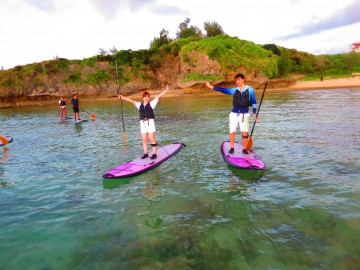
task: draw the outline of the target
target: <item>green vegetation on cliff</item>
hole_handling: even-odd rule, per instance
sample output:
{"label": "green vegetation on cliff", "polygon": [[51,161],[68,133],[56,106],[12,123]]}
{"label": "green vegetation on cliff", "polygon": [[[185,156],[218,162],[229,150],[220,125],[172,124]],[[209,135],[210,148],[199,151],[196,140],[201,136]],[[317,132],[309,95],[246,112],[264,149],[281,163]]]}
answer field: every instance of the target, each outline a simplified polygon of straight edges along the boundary
{"label": "green vegetation on cliff", "polygon": [[205,53],[210,59],[218,62],[222,68],[224,73],[233,72],[242,68],[244,68],[248,71],[261,71],[266,76],[270,78],[276,77],[278,73],[277,66],[277,59],[273,53],[256,44],[255,43],[230,37],[226,35],[221,35],[211,38],[201,39],[197,41],[193,41],[182,47],[180,54],[184,62],[192,63],[193,58],[189,57],[191,52],[195,51],[198,53]]}
{"label": "green vegetation on cliff", "polygon": [[71,60],[60,58],[13,68],[14,69],[0,71],[0,98],[41,95],[58,96],[80,91],[84,94],[109,96],[114,95],[114,91],[110,93],[108,89],[116,87],[115,58],[119,66],[120,82],[123,89],[128,92],[161,86],[165,78],[176,87],[179,83],[188,81],[225,80],[235,73],[242,72],[251,78],[261,73],[269,79],[278,78],[290,78],[291,74],[302,75],[304,80],[309,79],[318,79],[321,75],[325,78],[350,77],[353,72],[360,73],[360,54],[352,53],[333,55],[322,55],[316,56],[308,53],[281,47],[274,44],[259,45],[255,43],[226,35],[220,26],[215,22],[204,24],[206,35],[202,34],[199,28],[189,25],[191,19],[187,19],[180,24],[176,39],[171,39],[168,35],[168,31],[162,30],[159,37],[154,38],[148,50],[125,50],[117,51],[115,47],[109,53],[101,48],[98,55],[80,60]]}

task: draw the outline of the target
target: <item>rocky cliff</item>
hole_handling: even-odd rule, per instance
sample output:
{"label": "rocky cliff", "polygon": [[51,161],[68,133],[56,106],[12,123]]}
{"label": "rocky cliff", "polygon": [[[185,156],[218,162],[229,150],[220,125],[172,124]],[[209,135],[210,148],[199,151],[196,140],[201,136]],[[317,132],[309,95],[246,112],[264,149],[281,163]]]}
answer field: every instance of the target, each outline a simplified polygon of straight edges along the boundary
{"label": "rocky cliff", "polygon": [[[0,71],[0,107],[6,107],[36,105],[44,101],[55,100],[62,96],[69,98],[75,92],[83,98],[104,98],[117,96],[117,87],[116,70],[111,61],[97,61],[93,66],[85,65],[79,61],[62,59],[57,59],[24,66],[18,66],[11,70]],[[241,67],[230,72],[225,72],[217,61],[212,60],[204,53],[191,53],[186,57],[191,58],[191,62],[185,61],[179,55],[164,55],[156,67],[149,65],[144,65],[137,71],[127,66],[119,66],[121,94],[127,95],[141,91],[152,89],[160,89],[167,83],[175,89],[184,89],[186,93],[206,93],[211,91],[204,86],[204,81],[194,80],[185,80],[190,73],[213,75],[219,78],[215,83],[225,86],[234,86],[234,77],[236,73],[242,73],[246,75],[247,84],[252,85],[255,89],[260,88],[267,79],[262,73],[249,70]],[[269,87],[286,87],[295,83],[293,80],[273,80],[269,83]],[[66,68],[62,68],[62,63],[67,63]],[[125,75],[128,79],[124,80]]]}

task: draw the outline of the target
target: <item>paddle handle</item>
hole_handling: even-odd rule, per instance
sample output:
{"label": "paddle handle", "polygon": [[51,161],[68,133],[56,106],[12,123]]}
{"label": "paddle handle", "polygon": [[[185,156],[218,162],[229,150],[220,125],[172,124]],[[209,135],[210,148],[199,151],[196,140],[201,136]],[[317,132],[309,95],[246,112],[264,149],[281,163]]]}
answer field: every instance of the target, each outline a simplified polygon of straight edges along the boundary
{"label": "paddle handle", "polygon": [[[122,121],[123,130],[124,136],[124,145],[126,142],[126,134],[124,120],[123,108],[122,103],[122,99],[120,98],[121,109]],[[117,60],[115,59],[116,72],[117,82],[117,94],[120,95],[120,91],[119,76],[118,71]]]}
{"label": "paddle handle", "polygon": [[[266,82],[264,88],[261,99],[259,105],[259,107],[257,111],[257,117],[259,114],[260,110],[263,99],[265,93],[266,87],[267,89],[268,82]],[[257,121],[254,121],[254,122],[251,132],[250,136],[251,138],[254,130],[255,125]]]}

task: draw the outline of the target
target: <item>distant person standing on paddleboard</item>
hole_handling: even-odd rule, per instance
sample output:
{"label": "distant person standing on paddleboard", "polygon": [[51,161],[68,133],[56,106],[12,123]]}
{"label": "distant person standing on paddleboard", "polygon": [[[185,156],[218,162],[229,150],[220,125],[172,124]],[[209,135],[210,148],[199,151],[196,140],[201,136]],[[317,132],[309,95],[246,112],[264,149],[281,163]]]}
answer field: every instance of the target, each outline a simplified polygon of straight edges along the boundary
{"label": "distant person standing on paddleboard", "polygon": [[73,107],[74,117],[75,122],[76,120],[80,120],[80,102],[78,98],[77,99],[77,94],[74,94],[70,101],[72,103]]}
{"label": "distant person standing on paddleboard", "polygon": [[129,98],[119,95],[118,97],[133,104],[139,111],[140,115],[140,128],[144,153],[143,159],[148,158],[148,138],[150,139],[151,145],[153,149],[153,154],[150,159],[157,159],[157,145],[155,135],[156,137],[155,119],[154,110],[158,102],[160,97],[164,95],[169,89],[168,84],[165,90],[158,95],[150,102],[150,94],[147,92],[143,92],[142,97],[144,102],[143,103],[135,101]]}
{"label": "distant person standing on paddleboard", "polygon": [[230,147],[229,153],[234,154],[235,135],[238,124],[242,135],[243,148],[242,152],[245,154],[249,154],[245,148],[248,141],[249,122],[250,116],[249,111],[249,107],[252,106],[255,121],[257,120],[257,116],[256,112],[257,106],[256,100],[255,93],[254,89],[250,86],[245,84],[245,76],[242,74],[237,74],[235,77],[235,82],[238,87],[230,88],[222,88],[217,86],[213,86],[208,82],[206,82],[206,86],[214,90],[219,91],[225,94],[233,95],[233,106],[232,110],[229,115],[229,131]]}
{"label": "distant person standing on paddleboard", "polygon": [[64,98],[62,96],[59,101],[60,117],[61,120],[64,116],[65,119],[67,116],[66,102]]}

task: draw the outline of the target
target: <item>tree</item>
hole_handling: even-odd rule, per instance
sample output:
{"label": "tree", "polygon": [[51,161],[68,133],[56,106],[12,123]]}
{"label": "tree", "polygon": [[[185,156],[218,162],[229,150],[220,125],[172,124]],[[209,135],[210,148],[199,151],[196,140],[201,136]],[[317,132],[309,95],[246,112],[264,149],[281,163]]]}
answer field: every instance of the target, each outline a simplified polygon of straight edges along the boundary
{"label": "tree", "polygon": [[157,49],[161,47],[161,46],[165,44],[169,44],[172,41],[170,37],[169,39],[169,32],[167,30],[163,29],[162,29],[160,33],[159,38],[157,38],[155,37],[150,43],[150,49]]}
{"label": "tree", "polygon": [[188,26],[190,22],[190,18],[187,18],[183,21],[185,22],[180,23],[179,27],[180,31],[186,28],[188,28]]}
{"label": "tree", "polygon": [[264,44],[262,47],[267,50],[272,52],[274,54],[280,56],[281,54],[280,50],[279,49],[276,44]]}
{"label": "tree", "polygon": [[204,29],[206,33],[206,37],[216,37],[214,36],[225,34],[222,28],[217,22],[213,21],[212,23],[208,22],[205,22],[204,25]]}
{"label": "tree", "polygon": [[282,48],[280,52],[281,52],[280,58],[278,64],[278,68],[280,77],[285,77],[288,75],[291,68],[290,52],[291,51],[285,48]]}
{"label": "tree", "polygon": [[103,56],[109,55],[109,52],[102,48],[99,48],[98,55]]}
{"label": "tree", "polygon": [[325,67],[326,66],[328,62],[325,56],[324,55],[320,55],[315,58],[314,65],[315,71],[320,72],[318,73],[323,74]]}
{"label": "tree", "polygon": [[116,47],[114,45],[112,49],[109,49],[109,52],[113,55],[115,55],[118,51]]}
{"label": "tree", "polygon": [[347,54],[347,59],[346,59],[348,71],[351,72],[352,72],[353,69],[355,65],[356,61],[356,56],[357,56],[355,52],[353,51],[351,51],[351,52]]}
{"label": "tree", "polygon": [[202,33],[200,29],[198,27],[194,26],[189,26],[190,20],[189,18],[186,18],[184,22],[180,23],[179,28],[181,30],[176,33],[178,39],[182,38],[186,38],[194,36],[195,37],[202,37]]}

